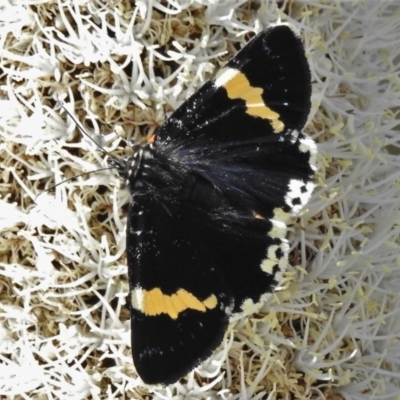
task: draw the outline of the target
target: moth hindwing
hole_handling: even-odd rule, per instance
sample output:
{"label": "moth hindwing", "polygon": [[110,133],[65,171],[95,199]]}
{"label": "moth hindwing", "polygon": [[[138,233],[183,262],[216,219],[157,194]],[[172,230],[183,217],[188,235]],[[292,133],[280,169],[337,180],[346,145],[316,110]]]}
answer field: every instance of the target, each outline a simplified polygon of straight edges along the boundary
{"label": "moth hindwing", "polygon": [[315,146],[313,141],[301,132],[309,114],[311,93],[310,72],[301,40],[287,25],[277,25],[258,34],[210,80],[173,113],[150,142],[140,147],[136,145],[134,156],[119,165],[132,195],[128,213],[127,245],[130,291],[133,359],[138,373],[144,382],[151,385],[166,385],[178,380],[209,356],[221,342],[232,314],[250,310],[265,299],[278,284],[286,267],[289,247],[285,238],[287,217],[298,212],[309,201],[313,188]]}

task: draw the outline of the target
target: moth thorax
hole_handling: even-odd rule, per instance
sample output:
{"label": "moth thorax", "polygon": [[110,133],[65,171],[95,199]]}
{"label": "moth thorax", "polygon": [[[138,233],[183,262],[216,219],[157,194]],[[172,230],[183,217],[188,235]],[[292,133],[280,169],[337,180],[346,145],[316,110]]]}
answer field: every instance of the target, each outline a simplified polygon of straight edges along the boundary
{"label": "moth thorax", "polygon": [[154,157],[153,152],[153,144],[146,144],[145,146],[141,146],[136,148],[134,153],[129,159],[127,163],[126,168],[125,174],[126,184],[130,189],[132,191],[141,187],[141,177],[146,160],[152,159]]}

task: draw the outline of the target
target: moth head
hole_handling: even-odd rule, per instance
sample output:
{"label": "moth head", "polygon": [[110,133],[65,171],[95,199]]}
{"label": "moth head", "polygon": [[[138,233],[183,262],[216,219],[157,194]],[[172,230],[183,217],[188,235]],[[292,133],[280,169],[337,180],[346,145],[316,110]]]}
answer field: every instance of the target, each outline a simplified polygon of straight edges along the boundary
{"label": "moth head", "polygon": [[110,166],[116,169],[118,173],[123,180],[126,186],[131,189],[138,189],[138,186],[140,186],[140,181],[138,178],[142,171],[143,167],[143,161],[153,157],[152,153],[153,151],[153,143],[140,144],[134,143],[136,144],[132,144],[133,153],[130,157],[126,159],[122,159],[112,158],[109,162]]}

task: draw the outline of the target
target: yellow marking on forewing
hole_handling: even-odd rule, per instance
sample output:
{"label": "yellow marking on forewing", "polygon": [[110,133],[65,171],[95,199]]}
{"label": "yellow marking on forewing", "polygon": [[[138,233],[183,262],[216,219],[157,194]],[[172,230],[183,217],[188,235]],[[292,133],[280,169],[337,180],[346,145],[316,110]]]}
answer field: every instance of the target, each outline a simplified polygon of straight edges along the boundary
{"label": "yellow marking on forewing", "polygon": [[154,143],[156,138],[156,134],[152,134],[146,137],[146,139],[148,144]]}
{"label": "yellow marking on forewing", "polygon": [[263,89],[258,87],[252,87],[244,74],[237,70],[231,69],[224,69],[216,78],[216,85],[224,87],[227,92],[228,97],[231,99],[240,99],[245,101],[247,108],[247,114],[269,120],[275,133],[279,133],[283,131],[284,127],[284,123],[279,119],[280,115],[266,106],[262,97]]}
{"label": "yellow marking on forewing", "polygon": [[253,215],[255,219],[264,220],[266,219],[261,215],[257,213],[256,214],[253,210]]}
{"label": "yellow marking on forewing", "polygon": [[216,307],[218,303],[217,297],[213,294],[206,299],[202,301],[191,293],[183,289],[180,289],[175,293],[171,295],[164,294],[158,287],[150,290],[143,290],[143,300],[140,311],[141,311],[148,316],[156,316],[163,313],[168,315],[173,319],[177,319],[180,312],[190,309],[199,311],[200,312],[205,312],[209,309],[212,309]]}

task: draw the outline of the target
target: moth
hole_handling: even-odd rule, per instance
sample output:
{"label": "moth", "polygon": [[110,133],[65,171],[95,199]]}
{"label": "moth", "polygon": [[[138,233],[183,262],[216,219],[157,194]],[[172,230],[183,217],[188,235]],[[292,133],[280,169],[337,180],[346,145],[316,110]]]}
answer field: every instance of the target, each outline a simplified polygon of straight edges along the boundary
{"label": "moth", "polygon": [[242,313],[265,300],[281,280],[287,264],[289,246],[285,237],[287,219],[298,213],[309,200],[313,190],[316,147],[312,139],[302,132],[311,108],[311,80],[310,71],[301,39],[288,25],[280,24],[266,29],[254,37],[210,80],[188,99],[169,117],[156,134],[145,145],[133,144],[134,152],[129,159],[112,161],[131,192],[127,229],[127,256],[129,273],[133,360],[138,374],[147,385],[165,385],[174,383],[211,355],[222,340],[231,316],[236,313]]}

